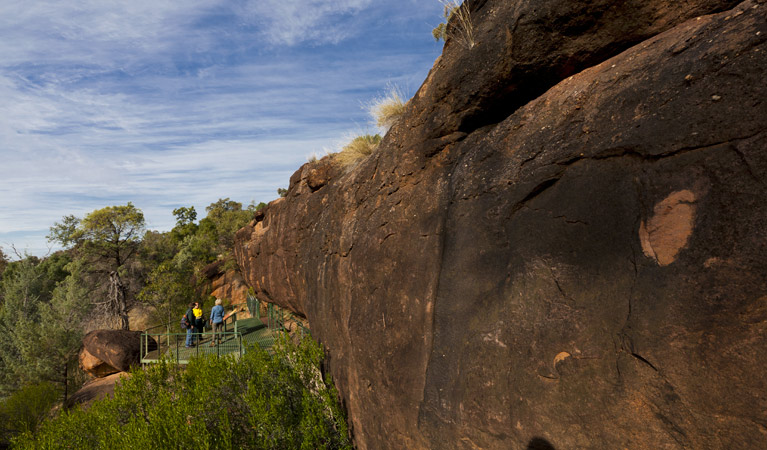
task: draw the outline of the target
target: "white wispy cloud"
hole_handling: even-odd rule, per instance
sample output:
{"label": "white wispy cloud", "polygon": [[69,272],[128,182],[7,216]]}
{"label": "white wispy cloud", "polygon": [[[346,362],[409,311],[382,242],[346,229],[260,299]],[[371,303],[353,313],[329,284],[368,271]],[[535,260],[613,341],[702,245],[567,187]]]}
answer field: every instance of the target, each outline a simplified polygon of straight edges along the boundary
{"label": "white wispy cloud", "polygon": [[241,5],[237,10],[246,23],[260,28],[260,33],[265,41],[275,45],[293,45],[306,42],[315,45],[327,43],[337,43],[353,35],[354,30],[349,29],[349,22],[344,20],[347,16],[358,13],[371,5],[374,0],[340,0],[336,1],[308,0],[290,2],[282,0],[249,0]]}
{"label": "white wispy cloud", "polygon": [[0,4],[0,246],[16,245],[37,254],[44,253],[47,228],[67,214],[82,216],[95,209],[131,201],[144,211],[150,228],[166,230],[173,226],[172,208],[193,205],[200,211],[223,196],[242,202],[270,200],[308,156],[335,147],[344,136],[367,125],[368,117],[361,106],[394,82],[411,94],[421,83],[441,47],[430,39],[429,28],[439,22],[440,4],[413,0],[378,2],[370,0],[189,0],[184,2],[161,0],[67,0],[31,0]]}

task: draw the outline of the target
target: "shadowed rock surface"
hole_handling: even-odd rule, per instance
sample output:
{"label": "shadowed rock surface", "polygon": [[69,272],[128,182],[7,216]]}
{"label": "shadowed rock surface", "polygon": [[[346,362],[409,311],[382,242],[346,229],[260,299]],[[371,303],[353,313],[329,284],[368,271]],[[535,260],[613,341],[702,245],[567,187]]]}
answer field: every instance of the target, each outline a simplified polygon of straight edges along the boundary
{"label": "shadowed rock surface", "polygon": [[94,402],[108,396],[111,397],[114,395],[115,384],[122,378],[130,375],[129,373],[117,373],[101,378],[96,378],[86,382],[84,386],[73,395],[66,400],[64,407],[68,409],[78,406],[86,409]]}
{"label": "shadowed rock surface", "polygon": [[661,2],[495,1],[472,2],[477,43],[469,49],[452,39],[407,110],[373,155],[350,170],[331,166],[332,158],[305,165],[291,179],[287,197],[273,202],[237,235],[236,255],[247,281],[259,297],[283,305],[308,318],[314,335],[329,349],[330,368],[349,414],[356,445],[361,449],[478,448],[494,449],[525,448],[761,448],[767,435],[767,382],[761,357],[767,349],[767,83],[767,5],[761,0],[740,3],[720,1]]}
{"label": "shadowed rock surface", "polygon": [[79,364],[81,369],[93,377],[101,378],[121,371],[116,369],[88,352],[84,347],[80,352],[79,357]]}

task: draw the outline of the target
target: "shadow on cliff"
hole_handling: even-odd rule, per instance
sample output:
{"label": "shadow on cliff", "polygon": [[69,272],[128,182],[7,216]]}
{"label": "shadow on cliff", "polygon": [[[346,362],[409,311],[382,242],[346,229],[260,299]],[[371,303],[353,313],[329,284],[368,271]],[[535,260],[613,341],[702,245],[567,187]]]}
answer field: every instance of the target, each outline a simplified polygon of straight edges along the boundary
{"label": "shadow on cliff", "polygon": [[542,438],[536,437],[531,440],[527,445],[526,450],[557,450],[551,443],[546,440]]}

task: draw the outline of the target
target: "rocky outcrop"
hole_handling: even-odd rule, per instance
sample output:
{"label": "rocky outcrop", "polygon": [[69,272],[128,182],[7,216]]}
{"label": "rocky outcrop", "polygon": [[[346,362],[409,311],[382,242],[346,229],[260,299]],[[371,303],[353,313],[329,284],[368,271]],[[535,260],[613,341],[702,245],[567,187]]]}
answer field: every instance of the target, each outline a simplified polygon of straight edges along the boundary
{"label": "rocky outcrop", "polygon": [[136,331],[143,331],[158,325],[156,319],[159,315],[156,307],[142,303],[138,303],[133,304],[128,312],[130,329]]}
{"label": "rocky outcrop", "polygon": [[[117,330],[103,330],[95,330],[87,334],[83,339],[83,348],[82,353],[86,352],[90,355],[115,369],[125,372],[129,371],[133,366],[140,364],[141,350],[141,331]],[[157,349],[157,342],[150,336],[146,351],[152,351]],[[85,358],[81,354],[81,361]]]}
{"label": "rocky outcrop", "polygon": [[[65,408],[71,408],[78,405],[86,408],[95,401],[104,397],[113,395],[115,383],[125,376],[129,376],[129,371],[141,363],[141,331],[117,330],[102,329],[89,332],[83,339],[83,346],[79,355],[80,368],[92,377],[86,384],[66,401]],[[157,343],[151,336],[146,345],[149,352],[157,349]]]}
{"label": "rocky outcrop", "polygon": [[80,352],[79,357],[79,364],[81,369],[92,377],[98,378],[102,378],[118,372],[120,372],[120,370],[113,367],[107,363],[89,353],[87,349],[83,348]]}
{"label": "rocky outcrop", "polygon": [[93,403],[108,396],[113,397],[115,386],[122,378],[130,376],[130,373],[121,372],[106,376],[92,379],[85,383],[84,386],[73,395],[67,399],[64,406],[67,410],[77,406],[87,409]]}
{"label": "rocky outcrop", "polygon": [[246,318],[250,317],[250,312],[247,307],[247,298],[249,287],[246,282],[238,271],[233,269],[226,269],[222,261],[217,261],[205,267],[202,272],[209,282],[211,291],[210,295],[223,300],[227,310],[227,315],[231,311],[236,312],[238,318]]}
{"label": "rocky outcrop", "polygon": [[760,448],[767,434],[767,382],[760,357],[767,349],[767,140],[767,6],[764,1],[614,2],[480,0],[470,4],[476,25],[472,48],[452,38],[402,119],[384,139],[378,151],[351,170],[306,164],[292,177],[287,197],[274,202],[237,236],[237,261],[256,294],[309,318],[313,334],[327,346],[331,370],[348,412],[358,449],[481,448]]}

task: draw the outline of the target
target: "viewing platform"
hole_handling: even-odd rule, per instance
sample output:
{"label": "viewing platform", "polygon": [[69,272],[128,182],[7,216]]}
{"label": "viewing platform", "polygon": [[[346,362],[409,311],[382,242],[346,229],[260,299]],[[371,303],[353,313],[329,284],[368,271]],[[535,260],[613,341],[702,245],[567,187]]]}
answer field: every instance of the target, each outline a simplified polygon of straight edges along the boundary
{"label": "viewing platform", "polygon": [[[281,332],[285,331],[285,312],[272,305],[268,303],[266,316],[238,319],[236,313],[229,314],[224,321],[224,331],[220,333],[221,343],[213,343],[214,333],[208,330],[198,335],[200,339],[193,347],[185,347],[186,332],[172,332],[164,326],[151,328],[145,331],[141,337],[141,364],[157,363],[164,357],[179,364],[187,364],[192,357],[203,355],[214,355],[218,356],[229,355],[241,356],[249,347],[256,345],[265,350],[269,351]],[[260,315],[259,302],[254,298],[248,298],[248,306],[252,314]],[[151,343],[150,337],[156,342],[157,346]],[[163,327],[165,332],[160,332]]]}

